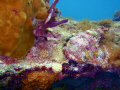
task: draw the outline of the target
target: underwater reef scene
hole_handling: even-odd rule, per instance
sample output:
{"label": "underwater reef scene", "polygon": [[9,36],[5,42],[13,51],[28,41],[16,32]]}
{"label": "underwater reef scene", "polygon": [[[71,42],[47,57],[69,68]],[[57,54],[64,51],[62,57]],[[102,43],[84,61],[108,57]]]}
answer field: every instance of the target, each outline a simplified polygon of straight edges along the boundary
{"label": "underwater reef scene", "polygon": [[49,0],[0,0],[0,90],[120,90],[120,10],[114,13],[114,19],[105,19],[97,21],[92,21],[88,19],[85,19],[77,21],[69,17],[62,17],[60,12],[56,5],[59,0],[54,0],[51,5]]}

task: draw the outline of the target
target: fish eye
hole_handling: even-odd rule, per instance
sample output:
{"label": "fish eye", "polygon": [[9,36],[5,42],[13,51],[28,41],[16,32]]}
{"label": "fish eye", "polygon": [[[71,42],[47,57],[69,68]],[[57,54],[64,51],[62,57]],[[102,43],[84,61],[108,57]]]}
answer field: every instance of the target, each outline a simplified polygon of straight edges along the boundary
{"label": "fish eye", "polygon": [[27,2],[27,5],[30,5],[30,2]]}

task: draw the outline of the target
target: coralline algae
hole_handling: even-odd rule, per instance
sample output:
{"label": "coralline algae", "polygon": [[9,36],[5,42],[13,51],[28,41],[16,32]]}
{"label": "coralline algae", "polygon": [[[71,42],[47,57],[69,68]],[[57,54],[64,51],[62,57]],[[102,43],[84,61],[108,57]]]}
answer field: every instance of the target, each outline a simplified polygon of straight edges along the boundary
{"label": "coralline algae", "polygon": [[107,46],[102,45],[104,46],[99,46],[100,37],[102,29],[90,29],[92,30],[88,30],[85,32],[81,32],[71,38],[70,39],[65,48],[64,49],[65,54],[67,57],[68,58],[72,60],[74,60],[80,62],[84,62],[96,65],[102,66],[106,66],[108,65],[108,61],[109,53],[106,47]]}

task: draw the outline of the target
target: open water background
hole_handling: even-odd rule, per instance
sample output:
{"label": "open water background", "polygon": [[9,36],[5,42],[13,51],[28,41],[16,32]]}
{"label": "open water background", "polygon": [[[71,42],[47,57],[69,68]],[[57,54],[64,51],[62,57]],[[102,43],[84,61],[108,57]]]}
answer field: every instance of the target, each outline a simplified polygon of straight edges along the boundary
{"label": "open water background", "polygon": [[[119,10],[120,10],[120,0],[59,0],[59,1],[56,6],[56,8],[57,6],[62,13],[61,15],[64,16],[72,17],[73,19],[78,20],[87,19],[87,18],[93,21],[94,20],[109,19],[111,18],[112,19],[114,15],[115,12]],[[55,0],[50,0],[52,4],[52,2]]]}

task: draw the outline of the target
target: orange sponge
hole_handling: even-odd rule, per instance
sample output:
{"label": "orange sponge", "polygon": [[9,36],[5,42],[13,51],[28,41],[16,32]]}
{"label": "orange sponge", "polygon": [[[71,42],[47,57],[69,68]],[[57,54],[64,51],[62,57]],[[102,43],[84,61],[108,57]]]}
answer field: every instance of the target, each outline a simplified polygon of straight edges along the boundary
{"label": "orange sponge", "polygon": [[59,79],[59,78],[58,74],[54,73],[51,73],[43,71],[34,71],[30,73],[28,73],[27,78],[23,79],[25,78],[22,78],[23,85],[22,90],[38,90],[36,89],[45,90],[49,90],[50,87],[52,83]]}
{"label": "orange sponge", "polygon": [[41,16],[39,14],[39,19],[45,19],[47,15],[47,11],[43,0],[0,0],[0,55],[5,56],[9,56],[15,58],[20,58],[24,57],[31,47],[32,47],[34,40],[33,28],[31,18],[37,16],[37,13],[42,11]]}

